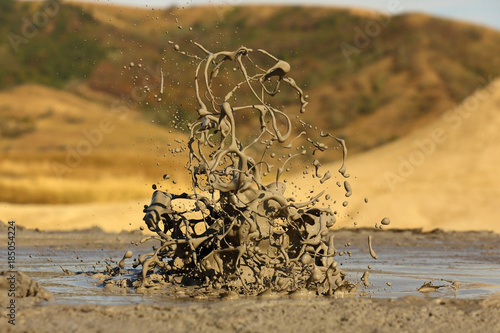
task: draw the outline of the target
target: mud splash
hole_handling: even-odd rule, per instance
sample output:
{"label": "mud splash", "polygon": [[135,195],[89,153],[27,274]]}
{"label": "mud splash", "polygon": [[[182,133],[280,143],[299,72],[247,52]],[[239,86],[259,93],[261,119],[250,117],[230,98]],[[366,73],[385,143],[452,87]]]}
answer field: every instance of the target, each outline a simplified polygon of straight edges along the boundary
{"label": "mud splash", "polygon": [[[295,298],[313,295],[343,295],[355,293],[358,285],[347,281],[335,258],[339,254],[335,246],[335,235],[331,228],[336,222],[336,213],[329,208],[315,207],[325,191],[310,196],[310,201],[298,203],[293,197],[286,197],[286,184],[280,180],[290,161],[297,156],[306,155],[307,149],[296,147],[297,153],[282,156],[279,167],[268,162],[276,156],[268,150],[292,149],[294,141],[306,132],[292,138],[292,122],[289,114],[271,105],[267,100],[279,93],[284,84],[298,95],[298,114],[305,112],[308,98],[290,75],[291,65],[262,49],[254,50],[242,46],[234,51],[211,52],[198,43],[194,43],[205,55],[201,57],[183,51],[176,45],[174,50],[197,61],[194,80],[198,119],[189,125],[189,161],[187,168],[191,176],[193,193],[178,194],[155,190],[150,204],[144,207],[144,220],[149,230],[157,234],[142,239],[141,243],[154,241],[153,252],[141,255],[134,263],[134,267],[142,266],[141,275],[126,281],[120,280],[119,284],[139,288],[146,288],[161,285],[194,286],[208,293],[212,291],[225,291],[228,297],[260,294],[265,298],[277,293],[293,294]],[[258,115],[258,135],[252,139],[238,137],[236,115],[247,112]],[[331,137],[341,145],[343,156],[342,165],[338,171],[344,178],[348,178],[345,163],[347,149],[344,140],[321,132],[321,138]],[[320,174],[320,163],[316,158],[312,164],[315,169],[315,178],[322,184],[331,178],[330,171]],[[275,63],[269,69],[263,69],[251,59],[254,53]],[[327,151],[328,145],[306,138],[312,145],[313,153]],[[239,82],[232,86],[227,84],[229,74],[228,65],[240,77]],[[251,98],[251,104],[238,105],[238,93],[244,90]],[[351,186],[346,180],[344,184],[346,198],[352,194]],[[125,259],[133,255],[128,251],[118,265],[123,268]],[[274,172],[275,176],[266,184],[263,179]],[[250,151],[261,151],[260,158],[253,157]]]}

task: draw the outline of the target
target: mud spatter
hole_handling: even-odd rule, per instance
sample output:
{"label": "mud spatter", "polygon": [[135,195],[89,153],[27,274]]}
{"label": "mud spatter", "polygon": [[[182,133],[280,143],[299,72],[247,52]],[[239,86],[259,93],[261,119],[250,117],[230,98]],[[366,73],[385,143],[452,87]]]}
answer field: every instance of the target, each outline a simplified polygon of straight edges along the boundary
{"label": "mud spatter", "polygon": [[[311,193],[306,202],[296,202],[295,198],[286,195],[287,186],[281,179],[289,168],[284,166],[298,156],[305,156],[308,149],[296,147],[298,153],[276,159],[276,153],[266,154],[267,149],[292,149],[293,142],[306,132],[293,137],[292,118],[288,113],[272,106],[268,100],[287,88],[298,95],[298,115],[306,111],[307,97],[290,75],[291,65],[262,49],[254,50],[243,46],[233,51],[211,52],[199,43],[193,43],[203,56],[191,55],[174,44],[174,50],[181,54],[195,59],[194,91],[197,119],[188,126],[190,136],[187,145],[189,152],[188,170],[191,178],[192,193],[171,193],[156,189],[149,204],[144,207],[144,221],[148,229],[157,235],[146,236],[141,242],[157,242],[150,253],[139,255],[133,267],[141,267],[140,274],[134,278],[118,280],[115,284],[130,286],[142,291],[167,285],[179,286],[185,292],[195,287],[199,296],[216,293],[227,299],[236,298],[240,295],[260,295],[265,298],[280,295],[303,298],[319,295],[344,296],[354,294],[358,286],[346,280],[346,273],[338,267],[335,257],[339,254],[335,247],[333,227],[337,220],[331,208],[317,207],[321,197],[331,198],[323,192]],[[238,136],[238,117],[243,113],[257,114],[254,138]],[[347,148],[344,140],[330,135],[320,135],[333,137],[342,146],[342,165],[338,171],[344,178],[348,178],[345,165]],[[317,158],[312,164],[316,170],[312,176],[322,184],[332,177],[329,170],[322,175],[318,171],[321,164]],[[313,153],[328,150],[327,145],[309,139]],[[267,68],[256,64],[251,54],[274,63]],[[223,81],[239,74],[238,84],[230,85]],[[132,254],[129,250],[118,264],[120,270]],[[345,196],[349,197],[352,192],[351,184],[344,181]],[[265,176],[274,172],[273,182],[264,182]],[[282,164],[274,167],[265,157]],[[238,96],[244,89],[245,99]]]}
{"label": "mud spatter", "polygon": [[[461,286],[461,283],[458,281],[443,279],[434,279],[424,283],[423,285],[416,289],[419,291],[423,293],[435,292],[439,292],[440,289],[449,289],[453,290],[455,297],[458,290]],[[444,284],[436,285],[432,283],[435,281],[440,281],[448,283],[449,284]]]}
{"label": "mud spatter", "polygon": [[368,244],[370,256],[374,259],[378,259],[378,256],[377,255],[373,249],[372,244],[372,236],[368,236]]}

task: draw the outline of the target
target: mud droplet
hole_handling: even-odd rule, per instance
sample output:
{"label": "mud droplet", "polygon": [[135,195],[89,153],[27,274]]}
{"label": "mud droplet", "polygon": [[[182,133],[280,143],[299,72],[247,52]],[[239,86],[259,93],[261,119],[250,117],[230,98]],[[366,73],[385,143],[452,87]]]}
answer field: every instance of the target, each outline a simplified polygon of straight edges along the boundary
{"label": "mud droplet", "polygon": [[363,283],[363,284],[366,288],[369,287],[369,271],[365,271],[362,276],[361,279],[361,280]]}
{"label": "mud droplet", "polygon": [[344,181],[344,186],[346,193],[345,192],[345,197],[350,197],[352,194],[352,189],[350,184],[346,181]]}
{"label": "mud droplet", "polygon": [[329,171],[328,170],[320,181],[321,185],[322,184],[331,178],[331,175]]}
{"label": "mud droplet", "polygon": [[341,145],[343,149],[343,155],[342,164],[338,171],[344,178],[349,178],[350,175],[346,173],[346,168],[345,163],[347,156],[347,148],[344,140],[336,137],[335,138]]}
{"label": "mud droplet", "polygon": [[374,259],[378,259],[378,258],[375,252],[372,247],[372,236],[368,236],[368,240],[369,252],[372,258]]}
{"label": "mud droplet", "polygon": [[133,256],[133,252],[129,250],[128,249],[121,260],[120,259],[119,266],[120,268],[124,268],[125,264],[125,259],[130,258]]}

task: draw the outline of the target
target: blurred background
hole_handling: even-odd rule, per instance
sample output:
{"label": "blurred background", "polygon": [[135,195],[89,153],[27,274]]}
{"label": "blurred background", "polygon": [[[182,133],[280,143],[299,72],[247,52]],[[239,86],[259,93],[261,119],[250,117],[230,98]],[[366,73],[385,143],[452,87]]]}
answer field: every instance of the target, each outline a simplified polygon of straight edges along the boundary
{"label": "blurred background", "polygon": [[[308,111],[300,117],[308,132],[298,145],[320,140],[322,130],[345,139],[349,150],[347,165],[354,192],[339,222],[338,227],[373,226],[385,216],[392,218],[391,228],[408,228],[499,231],[500,165],[500,80],[500,4],[494,1],[462,2],[438,1],[317,1],[313,4],[303,1],[274,1],[272,6],[250,1],[184,1],[128,0],[76,2],[59,0],[33,1],[1,0],[0,13],[0,220],[42,229],[74,229],[97,225],[106,230],[136,229],[142,222],[142,205],[147,204],[154,184],[172,192],[189,191],[188,176],[183,168],[187,161],[187,124],[196,119],[193,91],[194,59],[178,54],[173,45],[192,54],[198,52],[191,42],[197,41],[212,51],[233,50],[242,45],[255,49],[262,48],[292,65],[291,75],[308,96]],[[286,177],[295,183],[294,195],[306,197],[310,191],[328,190],[335,202],[324,204],[343,206],[344,192],[335,182],[345,180],[336,172],[342,160],[337,151],[321,153],[322,171],[330,170],[334,179],[312,188],[310,176],[295,166]],[[278,94],[272,102],[291,110],[297,102],[295,94]],[[250,136],[255,117],[248,117],[240,130],[243,137]],[[312,162],[312,149],[298,164]],[[305,129],[297,123],[297,133]]]}

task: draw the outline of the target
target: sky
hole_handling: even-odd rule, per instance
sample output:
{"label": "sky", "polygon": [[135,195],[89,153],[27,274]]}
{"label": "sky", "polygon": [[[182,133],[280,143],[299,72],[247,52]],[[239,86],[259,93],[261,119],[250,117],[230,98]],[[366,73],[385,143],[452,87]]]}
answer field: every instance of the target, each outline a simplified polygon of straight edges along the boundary
{"label": "sky", "polygon": [[212,4],[229,6],[247,4],[259,4],[263,3],[272,4],[296,4],[319,5],[346,7],[361,7],[381,11],[386,11],[393,6],[399,9],[397,14],[407,12],[422,12],[437,16],[471,22],[491,27],[500,30],[500,0],[400,0],[314,0],[310,1],[302,0],[274,0],[270,1],[256,0],[84,0],[82,1],[143,7],[164,8],[174,5],[184,6],[191,5]]}

